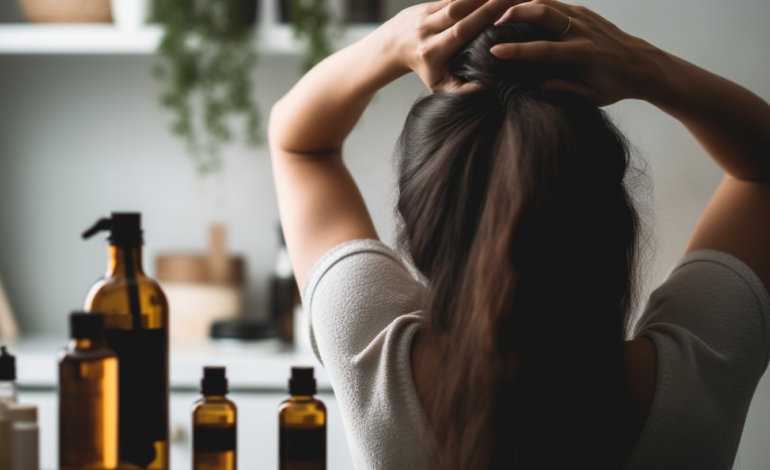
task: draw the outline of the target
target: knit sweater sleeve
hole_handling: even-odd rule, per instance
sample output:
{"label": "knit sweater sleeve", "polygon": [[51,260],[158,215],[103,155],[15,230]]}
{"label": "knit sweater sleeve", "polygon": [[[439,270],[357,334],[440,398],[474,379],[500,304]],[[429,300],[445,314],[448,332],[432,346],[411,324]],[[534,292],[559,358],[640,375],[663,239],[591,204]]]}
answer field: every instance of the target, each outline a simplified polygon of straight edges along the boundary
{"label": "knit sweater sleeve", "polygon": [[411,369],[411,343],[423,320],[422,313],[425,287],[413,278],[397,256],[385,244],[372,240],[355,240],[340,245],[328,252],[312,269],[302,290],[303,306],[309,317],[311,341],[315,353],[324,366],[329,377],[342,415],[353,460],[357,469],[430,469],[426,418],[415,389]]}
{"label": "knit sweater sleeve", "polygon": [[639,323],[638,334],[653,340],[657,355],[657,377],[653,403],[644,429],[626,465],[626,469],[732,469],[751,399],[770,358],[770,299],[761,281],[747,265],[726,253],[703,249],[687,255],[676,264],[663,284],[653,292]]}

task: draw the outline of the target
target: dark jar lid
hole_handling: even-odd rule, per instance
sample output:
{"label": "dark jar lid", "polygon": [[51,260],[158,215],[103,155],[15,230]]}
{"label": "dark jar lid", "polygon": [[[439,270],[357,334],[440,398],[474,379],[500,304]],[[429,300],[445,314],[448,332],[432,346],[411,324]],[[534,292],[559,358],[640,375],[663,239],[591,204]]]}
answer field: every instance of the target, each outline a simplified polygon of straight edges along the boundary
{"label": "dark jar lid", "polygon": [[250,319],[231,319],[218,321],[212,324],[210,334],[212,339],[232,339],[237,340],[250,341],[274,338],[278,335],[275,326],[271,323]]}

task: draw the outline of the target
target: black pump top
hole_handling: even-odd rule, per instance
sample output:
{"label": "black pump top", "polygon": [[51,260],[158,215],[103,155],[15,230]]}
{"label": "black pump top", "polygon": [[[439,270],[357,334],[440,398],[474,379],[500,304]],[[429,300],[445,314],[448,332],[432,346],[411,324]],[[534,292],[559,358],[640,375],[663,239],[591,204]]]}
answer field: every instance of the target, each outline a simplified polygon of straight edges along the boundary
{"label": "black pump top", "polygon": [[98,312],[84,313],[86,312],[72,312],[70,316],[70,337],[74,339],[84,339],[97,340],[103,338],[104,334],[104,317],[102,313]]}
{"label": "black pump top", "polygon": [[204,367],[204,376],[201,382],[201,393],[205,396],[222,396],[228,394],[228,381],[225,374],[225,367]]}
{"label": "black pump top", "polygon": [[92,227],[85,231],[81,236],[85,239],[89,238],[97,233],[103,231],[109,231],[108,241],[113,245],[125,247],[134,247],[143,245],[143,232],[141,228],[141,213],[132,213],[112,212],[109,217],[99,219]]}
{"label": "black pump top", "polygon": [[296,396],[304,396],[315,395],[317,392],[317,385],[314,376],[314,371],[313,367],[292,367],[292,376],[289,382],[289,394]]}
{"label": "black pump top", "polygon": [[12,381],[16,380],[15,356],[8,354],[6,347],[2,346],[0,349],[0,381]]}

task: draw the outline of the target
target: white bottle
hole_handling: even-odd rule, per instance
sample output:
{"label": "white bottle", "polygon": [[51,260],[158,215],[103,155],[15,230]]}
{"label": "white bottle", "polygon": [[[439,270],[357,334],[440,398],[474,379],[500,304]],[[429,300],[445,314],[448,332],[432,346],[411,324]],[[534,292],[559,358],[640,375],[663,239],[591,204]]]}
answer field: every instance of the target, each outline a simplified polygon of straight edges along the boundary
{"label": "white bottle", "polygon": [[12,450],[11,433],[11,423],[9,413],[9,409],[10,403],[0,400],[0,470],[11,470],[11,454]]}
{"label": "white bottle", "polygon": [[9,407],[11,422],[11,438],[13,449],[11,470],[39,470],[39,431],[37,421],[37,408],[35,405],[23,404],[16,404]]}

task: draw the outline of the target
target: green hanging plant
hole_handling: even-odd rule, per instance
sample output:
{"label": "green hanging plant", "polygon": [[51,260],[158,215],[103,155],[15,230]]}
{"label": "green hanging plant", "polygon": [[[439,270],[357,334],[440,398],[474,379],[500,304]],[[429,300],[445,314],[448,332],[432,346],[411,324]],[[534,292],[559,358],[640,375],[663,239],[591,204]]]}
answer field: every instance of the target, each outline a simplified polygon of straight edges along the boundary
{"label": "green hanging plant", "polygon": [[234,116],[245,120],[245,141],[254,148],[263,142],[260,126],[260,114],[252,96],[251,73],[257,62],[257,55],[253,39],[256,2],[252,0],[153,0],[153,20],[163,26],[164,34],[157,51],[164,60],[154,68],[154,74],[167,85],[161,96],[161,103],[175,114],[171,130],[184,141],[199,173],[203,175],[221,170],[223,162],[221,151],[234,137],[229,123]]}
{"label": "green hanging plant", "polygon": [[[245,141],[253,148],[265,142],[260,130],[260,113],[252,97],[251,72],[258,62],[254,37],[257,0],[153,0],[152,20],[163,27],[164,33],[157,50],[163,61],[154,67],[154,75],[166,84],[159,101],[175,115],[171,130],[183,140],[199,174],[203,175],[219,171],[223,167],[222,148],[233,140],[234,134],[230,126],[232,118],[239,117],[245,121]],[[280,0],[288,3],[288,18],[296,37],[306,42],[307,46],[301,66],[303,74],[331,53],[330,17],[326,0]]]}
{"label": "green hanging plant", "polygon": [[315,65],[326,57],[331,54],[332,50],[330,31],[330,16],[326,0],[282,0],[288,2],[288,19],[294,30],[295,37],[307,42],[307,48],[301,66],[302,73],[307,72]]}

